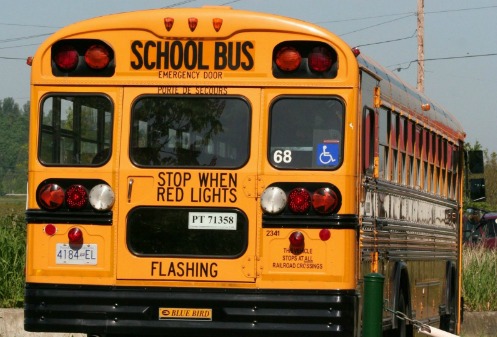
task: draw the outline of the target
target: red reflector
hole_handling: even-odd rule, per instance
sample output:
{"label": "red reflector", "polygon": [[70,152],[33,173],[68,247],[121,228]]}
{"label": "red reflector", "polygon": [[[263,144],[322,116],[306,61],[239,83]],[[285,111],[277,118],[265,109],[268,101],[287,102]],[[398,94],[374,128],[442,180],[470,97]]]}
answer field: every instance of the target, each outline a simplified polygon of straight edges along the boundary
{"label": "red reflector", "polygon": [[69,243],[72,244],[79,244],[83,243],[83,233],[80,228],[74,227],[69,230],[68,235]]}
{"label": "red reflector", "polygon": [[331,235],[331,233],[329,229],[322,229],[319,234],[320,238],[322,241],[326,241],[330,239]]}
{"label": "red reflector", "polygon": [[330,69],[332,64],[332,57],[330,52],[324,47],[315,47],[311,52],[308,57],[308,61],[309,67],[312,71],[319,72],[324,72]]}
{"label": "red reflector", "polygon": [[288,206],[290,210],[294,213],[306,213],[309,209],[311,205],[311,199],[309,193],[306,189],[302,188],[296,188],[291,191],[288,197]]}
{"label": "red reflector", "polygon": [[38,202],[41,208],[50,210],[54,210],[58,208],[63,204],[64,200],[64,191],[59,185],[55,184],[48,184],[39,189],[38,194]]}
{"label": "red reflector", "polygon": [[301,56],[297,49],[290,47],[286,46],[281,48],[277,53],[275,61],[277,65],[282,71],[286,71],[288,72],[293,71],[299,68],[301,63]]}
{"label": "red reflector", "polygon": [[312,200],[312,205],[316,212],[322,214],[329,214],[337,210],[337,206],[339,205],[339,198],[336,193],[330,188],[320,188],[313,193]]}
{"label": "red reflector", "polygon": [[51,236],[55,235],[57,231],[56,227],[52,224],[49,224],[45,226],[44,230],[47,235]]}
{"label": "red reflector", "polygon": [[96,44],[89,47],[85,54],[85,61],[90,68],[98,70],[106,67],[110,62],[110,53],[107,47],[100,45]]}
{"label": "red reflector", "polygon": [[57,67],[64,71],[69,71],[75,69],[78,63],[79,55],[77,51],[73,46],[67,45],[63,45],[55,51],[54,56],[53,54],[55,65],[56,63]]}
{"label": "red reflector", "polygon": [[85,188],[81,185],[72,185],[67,189],[66,194],[66,202],[67,206],[71,209],[80,209],[86,206],[88,201],[88,194]]}

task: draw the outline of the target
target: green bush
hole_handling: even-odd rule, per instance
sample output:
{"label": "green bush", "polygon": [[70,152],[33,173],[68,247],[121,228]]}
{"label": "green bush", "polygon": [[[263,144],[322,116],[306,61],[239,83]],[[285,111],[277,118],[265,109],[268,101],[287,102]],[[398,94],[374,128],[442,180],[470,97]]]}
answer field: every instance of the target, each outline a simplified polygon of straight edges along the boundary
{"label": "green bush", "polygon": [[465,300],[465,308],[470,311],[497,311],[497,287],[496,283],[497,277],[497,250],[486,249],[480,245],[469,247],[465,246],[463,249],[463,296]]}
{"label": "green bush", "polygon": [[24,212],[13,208],[7,209],[3,203],[0,218],[0,307],[6,308],[22,306],[23,300],[25,253],[25,245],[26,229]]}

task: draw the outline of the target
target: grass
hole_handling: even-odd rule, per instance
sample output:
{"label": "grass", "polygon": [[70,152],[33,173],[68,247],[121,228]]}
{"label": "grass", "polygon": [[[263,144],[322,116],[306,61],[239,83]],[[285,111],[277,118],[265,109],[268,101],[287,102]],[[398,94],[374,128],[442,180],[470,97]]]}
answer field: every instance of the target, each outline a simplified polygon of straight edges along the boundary
{"label": "grass", "polygon": [[480,246],[464,247],[463,252],[463,295],[465,299],[465,308],[469,311],[497,311],[497,288],[496,284],[497,276],[497,250],[490,250]]}
{"label": "grass", "polygon": [[18,307],[22,306],[23,300],[24,267],[25,263],[25,217],[24,213],[25,203],[25,198],[12,198],[2,197],[0,200],[0,307],[7,308]]}

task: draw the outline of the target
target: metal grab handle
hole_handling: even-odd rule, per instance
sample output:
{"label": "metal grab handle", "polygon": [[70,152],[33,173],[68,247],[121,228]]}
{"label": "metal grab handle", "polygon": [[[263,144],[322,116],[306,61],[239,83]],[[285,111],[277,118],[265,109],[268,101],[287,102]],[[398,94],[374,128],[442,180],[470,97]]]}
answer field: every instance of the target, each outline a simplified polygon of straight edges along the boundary
{"label": "metal grab handle", "polygon": [[128,194],[127,192],[128,204],[131,200],[132,192],[133,183],[134,181],[133,179],[129,179],[128,186]]}

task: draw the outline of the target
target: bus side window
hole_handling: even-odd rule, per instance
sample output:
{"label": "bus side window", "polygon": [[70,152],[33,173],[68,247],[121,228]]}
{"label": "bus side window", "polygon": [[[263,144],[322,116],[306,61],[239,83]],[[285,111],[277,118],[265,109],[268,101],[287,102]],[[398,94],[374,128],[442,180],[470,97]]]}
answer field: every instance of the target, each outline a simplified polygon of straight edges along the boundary
{"label": "bus side window", "polygon": [[375,132],[375,119],[374,110],[365,107],[364,112],[364,125],[363,144],[364,148],[363,153],[363,168],[365,173],[369,175],[373,174],[374,170],[374,160]]}

